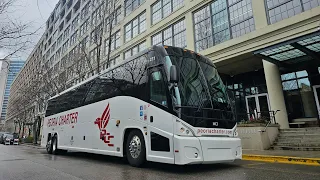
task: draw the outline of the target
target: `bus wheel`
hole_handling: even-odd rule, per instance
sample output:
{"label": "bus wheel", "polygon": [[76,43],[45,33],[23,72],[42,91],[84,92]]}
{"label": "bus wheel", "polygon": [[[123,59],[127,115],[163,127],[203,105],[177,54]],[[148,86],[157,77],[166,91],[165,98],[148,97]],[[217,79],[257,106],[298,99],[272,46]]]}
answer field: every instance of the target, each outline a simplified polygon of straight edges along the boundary
{"label": "bus wheel", "polygon": [[48,154],[52,154],[53,150],[53,146],[52,141],[53,138],[51,137],[48,141],[46,147],[47,152]]}
{"label": "bus wheel", "polygon": [[67,151],[66,150],[58,149],[58,142],[57,144],[58,140],[57,136],[56,134],[53,138],[52,143],[52,154],[57,155],[61,155],[67,153]]}
{"label": "bus wheel", "polygon": [[57,146],[57,136],[54,136],[52,142],[52,154],[55,154],[56,155],[58,151]]}
{"label": "bus wheel", "polygon": [[135,130],[131,131],[127,139],[126,146],[126,154],[129,164],[133,166],[138,167],[142,166],[146,160],[146,151],[144,138],[142,134],[139,130]]}

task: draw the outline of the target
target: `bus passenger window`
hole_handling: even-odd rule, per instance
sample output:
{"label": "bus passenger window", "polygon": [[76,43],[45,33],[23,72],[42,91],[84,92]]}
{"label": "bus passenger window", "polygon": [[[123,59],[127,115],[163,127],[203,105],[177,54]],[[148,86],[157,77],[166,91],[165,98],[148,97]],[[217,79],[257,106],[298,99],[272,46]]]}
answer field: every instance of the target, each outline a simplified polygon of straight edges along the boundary
{"label": "bus passenger window", "polygon": [[164,106],[167,106],[167,102],[166,91],[165,85],[163,80],[162,75],[160,71],[156,71],[151,74],[150,83],[150,96],[151,100],[160,104]]}

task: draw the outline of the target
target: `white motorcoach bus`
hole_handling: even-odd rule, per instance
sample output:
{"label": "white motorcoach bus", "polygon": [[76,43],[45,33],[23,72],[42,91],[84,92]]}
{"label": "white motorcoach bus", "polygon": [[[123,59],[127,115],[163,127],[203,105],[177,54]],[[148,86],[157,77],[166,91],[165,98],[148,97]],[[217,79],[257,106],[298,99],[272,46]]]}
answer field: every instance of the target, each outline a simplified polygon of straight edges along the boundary
{"label": "white motorcoach bus", "polygon": [[154,46],[126,60],[114,67],[109,68],[98,75],[94,76],[83,82],[70,88],[49,100],[43,127],[41,145],[46,148],[48,153],[55,154],[69,150],[123,157],[126,157],[131,166],[140,166],[146,161],[150,161],[182,165],[189,164],[202,164],[226,162],[231,162],[242,157],[241,140],[237,137],[236,120],[225,88],[213,63],[207,58],[191,51],[175,47],[161,46]]}

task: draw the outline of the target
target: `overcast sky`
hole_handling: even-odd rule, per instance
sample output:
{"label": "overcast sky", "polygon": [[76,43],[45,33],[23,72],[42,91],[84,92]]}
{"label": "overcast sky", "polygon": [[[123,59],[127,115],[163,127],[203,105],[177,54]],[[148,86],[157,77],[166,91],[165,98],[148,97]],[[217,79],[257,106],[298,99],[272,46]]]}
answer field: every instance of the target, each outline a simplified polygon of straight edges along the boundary
{"label": "overcast sky", "polygon": [[[55,6],[59,0],[16,0],[16,2],[14,6],[10,8],[9,14],[10,18],[15,19],[19,19],[21,22],[26,23],[30,22],[31,24],[30,30],[34,30],[34,31],[42,27],[37,34],[35,38],[32,38],[32,45],[29,49],[29,50],[18,55],[17,59],[26,60],[29,54],[32,50],[43,33],[45,29],[45,23],[47,19],[50,15]],[[0,48],[0,58],[2,58],[3,57],[5,53]]]}

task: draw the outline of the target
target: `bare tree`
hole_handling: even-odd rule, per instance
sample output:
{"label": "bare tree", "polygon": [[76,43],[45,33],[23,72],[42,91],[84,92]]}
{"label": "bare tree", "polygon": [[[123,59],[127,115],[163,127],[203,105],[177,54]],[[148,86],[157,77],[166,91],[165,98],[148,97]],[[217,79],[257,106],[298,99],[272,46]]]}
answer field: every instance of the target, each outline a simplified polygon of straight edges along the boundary
{"label": "bare tree", "polygon": [[9,10],[13,7],[16,0],[1,0],[0,3],[0,21],[1,19],[0,28],[0,47],[4,52],[5,53],[4,57],[0,57],[6,59],[19,52],[26,50],[31,42],[30,37],[31,37],[36,34],[37,30],[33,31],[29,30],[29,29],[31,25],[30,23],[20,22],[20,21],[16,19],[12,19]]}
{"label": "bare tree", "polygon": [[[83,75],[83,70],[86,70],[92,73],[96,72],[99,74],[102,68],[102,60],[106,57],[106,67],[110,66],[110,55],[112,50],[116,48],[113,45],[118,37],[118,33],[113,32],[113,28],[120,22],[121,18],[121,8],[118,7],[120,1],[116,0],[112,0],[104,1],[100,0],[92,1],[91,8],[93,11],[92,23],[93,27],[88,39],[83,42],[83,37],[79,36],[79,47],[78,51],[72,59],[73,63],[73,69],[79,77],[80,79]],[[94,45],[94,49],[89,52],[87,43]],[[104,55],[101,53],[104,52]]]}

